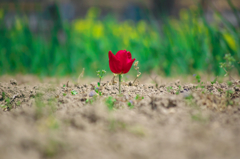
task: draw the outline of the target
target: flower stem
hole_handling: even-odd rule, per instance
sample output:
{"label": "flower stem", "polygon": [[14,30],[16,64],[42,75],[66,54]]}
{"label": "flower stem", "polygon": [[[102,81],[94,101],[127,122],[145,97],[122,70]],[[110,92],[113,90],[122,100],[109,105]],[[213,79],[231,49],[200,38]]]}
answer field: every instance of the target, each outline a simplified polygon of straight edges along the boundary
{"label": "flower stem", "polygon": [[121,92],[121,74],[119,74],[119,95]]}

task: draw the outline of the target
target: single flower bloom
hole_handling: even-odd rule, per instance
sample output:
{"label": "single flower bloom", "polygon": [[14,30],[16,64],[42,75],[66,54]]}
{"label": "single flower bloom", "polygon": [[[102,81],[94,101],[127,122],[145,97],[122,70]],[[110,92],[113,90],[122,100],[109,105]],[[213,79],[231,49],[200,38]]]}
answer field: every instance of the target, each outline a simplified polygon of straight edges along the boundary
{"label": "single flower bloom", "polygon": [[130,68],[131,68],[133,63],[135,61],[135,57],[133,60],[132,57],[132,56],[130,52],[125,50],[121,50],[117,52],[115,56],[112,52],[113,51],[109,51],[108,56],[109,54],[109,66],[111,71],[116,74],[125,74],[129,72]]}

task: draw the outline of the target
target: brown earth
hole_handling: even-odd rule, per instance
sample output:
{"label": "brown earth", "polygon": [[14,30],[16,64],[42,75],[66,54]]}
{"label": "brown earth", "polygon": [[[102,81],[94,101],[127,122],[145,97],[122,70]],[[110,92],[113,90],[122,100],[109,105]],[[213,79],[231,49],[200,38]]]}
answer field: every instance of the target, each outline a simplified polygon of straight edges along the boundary
{"label": "brown earth", "polygon": [[[97,82],[86,84],[74,84],[70,81],[67,85],[66,79],[56,80],[49,79],[39,80],[38,78],[30,76],[14,77],[18,80],[10,80],[9,76],[0,78],[0,158],[3,159],[37,159],[48,158],[65,159],[88,158],[120,159],[125,158],[134,159],[148,158],[155,159],[161,158],[174,159],[238,159],[240,155],[240,101],[239,97],[240,93],[240,81],[237,80],[232,83],[214,83],[206,82],[202,84],[188,84],[182,83],[178,80],[170,83],[168,79],[164,79],[166,84],[152,84],[149,82],[138,82],[133,84],[128,82],[122,82],[122,94],[118,95],[118,83],[113,84],[109,77],[109,82],[102,82],[100,87],[97,86]],[[85,83],[89,83],[90,79],[86,79]],[[96,88],[100,94],[96,93]]]}

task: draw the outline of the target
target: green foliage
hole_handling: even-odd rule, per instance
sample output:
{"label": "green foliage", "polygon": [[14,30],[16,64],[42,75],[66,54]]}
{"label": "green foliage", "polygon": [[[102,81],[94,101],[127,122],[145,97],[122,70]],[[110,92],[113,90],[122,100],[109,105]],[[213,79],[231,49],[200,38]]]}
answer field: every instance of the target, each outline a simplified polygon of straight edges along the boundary
{"label": "green foliage", "polygon": [[137,101],[140,97],[140,95],[138,93],[135,98]]}
{"label": "green foliage", "polygon": [[168,86],[167,89],[168,92],[171,92],[173,90],[172,86]]}
{"label": "green foliage", "polygon": [[233,105],[233,100],[231,98],[232,94],[234,94],[234,91],[230,90],[227,90],[226,93],[226,99],[227,97],[226,103],[227,107],[229,105]]}
{"label": "green foliage", "polygon": [[179,94],[181,90],[181,86],[179,84],[178,89],[176,93],[176,95],[180,95]]}
{"label": "green foliage", "polygon": [[[102,96],[102,92],[98,90],[99,89],[95,87],[95,92],[100,96]],[[100,84],[99,83],[99,85],[100,85]]]}
{"label": "green foliage", "polygon": [[[13,73],[31,73],[43,76],[46,75],[60,75],[77,74],[81,72],[82,68],[86,68],[86,75],[93,75],[97,68],[102,68],[109,71],[108,60],[108,50],[115,52],[119,50],[124,49],[131,51],[133,58],[136,58],[140,63],[144,63],[141,67],[141,72],[147,72],[153,69],[163,72],[167,75],[178,74],[191,74],[197,70],[202,71],[211,71],[217,74],[221,74],[225,70],[219,69],[219,63],[223,62],[222,58],[228,51],[235,60],[240,61],[240,51],[239,47],[240,43],[239,29],[237,29],[216,11],[215,14],[221,20],[220,23],[216,20],[209,24],[202,13],[202,9],[196,7],[196,9],[184,10],[180,13],[180,19],[178,20],[171,18],[165,18],[162,23],[163,24],[160,28],[154,23],[143,21],[135,23],[129,20],[119,22],[114,18],[98,18],[100,12],[95,12],[96,8],[91,8],[84,19],[77,19],[70,23],[64,22],[60,19],[53,23],[52,27],[48,27],[48,31],[34,32],[29,27],[29,21],[26,17],[22,18],[16,17],[12,27],[8,27],[6,23],[6,16],[0,17],[0,40],[0,74]],[[238,71],[240,72],[240,65],[235,65]],[[39,21],[39,26],[43,25]]]}
{"label": "green foliage", "polygon": [[114,104],[116,101],[117,100],[112,97],[110,95],[106,100],[105,102],[109,110],[113,110],[114,106]]}
{"label": "green foliage", "polygon": [[225,73],[226,73],[225,76],[229,75],[229,74],[231,70],[234,66],[234,63],[237,61],[234,59],[235,58],[230,55],[232,54],[227,54],[224,56],[225,62],[220,63],[220,67],[224,69]]}
{"label": "green foliage", "polygon": [[2,92],[2,99],[5,99],[5,92]]}
{"label": "green foliage", "polygon": [[99,88],[100,87],[101,81],[102,77],[103,79],[104,74],[106,74],[106,71],[104,70],[100,71],[99,69],[97,72],[97,75],[100,79],[98,83]]}
{"label": "green foliage", "polygon": [[73,91],[72,89],[71,94],[74,95],[78,94],[78,92],[74,90]]}
{"label": "green foliage", "polygon": [[19,101],[17,101],[16,105],[19,106],[21,105],[21,102]]}
{"label": "green foliage", "polygon": [[227,84],[230,88],[232,86],[233,82],[231,81],[227,81]]}
{"label": "green foliage", "polygon": [[139,95],[138,93],[135,98],[135,100],[140,101],[140,100],[144,99],[144,97]]}
{"label": "green foliage", "polygon": [[63,92],[63,96],[66,96],[68,94],[64,93]]}
{"label": "green foliage", "polygon": [[211,82],[212,85],[216,83],[217,81],[217,77],[212,81]]}
{"label": "green foliage", "polygon": [[201,81],[201,76],[200,75],[196,75],[196,77],[195,77],[198,83],[202,82]]}
{"label": "green foliage", "polygon": [[130,109],[133,109],[134,107],[134,105],[130,102],[127,103],[127,104]]}

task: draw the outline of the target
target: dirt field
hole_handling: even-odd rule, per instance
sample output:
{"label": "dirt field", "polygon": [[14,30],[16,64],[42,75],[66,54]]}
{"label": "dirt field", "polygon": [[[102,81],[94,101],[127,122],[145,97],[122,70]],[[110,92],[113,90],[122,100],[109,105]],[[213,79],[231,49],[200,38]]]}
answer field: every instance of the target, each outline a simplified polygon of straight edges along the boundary
{"label": "dirt field", "polygon": [[113,84],[110,78],[104,79],[99,88],[97,84],[98,79],[84,79],[81,84],[77,84],[66,78],[58,80],[49,78],[41,80],[31,76],[0,77],[0,159],[41,159],[45,158],[68,159],[82,158],[87,159],[93,158],[110,159],[143,159],[147,158],[156,159],[240,159],[240,79],[230,83],[216,83],[191,81],[195,84],[183,82],[176,80],[163,79],[163,82],[156,84],[150,79],[135,83],[122,82],[122,95],[118,95],[118,83]]}

